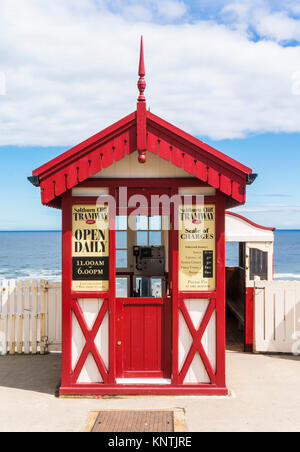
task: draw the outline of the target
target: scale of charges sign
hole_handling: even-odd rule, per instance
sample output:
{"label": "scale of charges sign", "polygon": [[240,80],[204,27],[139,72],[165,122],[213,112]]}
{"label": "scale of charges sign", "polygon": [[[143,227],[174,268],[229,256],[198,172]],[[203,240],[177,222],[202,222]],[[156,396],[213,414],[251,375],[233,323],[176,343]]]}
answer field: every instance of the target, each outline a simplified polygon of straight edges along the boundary
{"label": "scale of charges sign", "polygon": [[109,219],[108,206],[88,205],[74,205],[72,211],[72,291],[108,291],[109,287]]}
{"label": "scale of charges sign", "polygon": [[193,205],[186,205],[179,208],[179,282],[179,291],[214,291],[216,288],[216,242],[215,205],[209,205],[195,206]]}

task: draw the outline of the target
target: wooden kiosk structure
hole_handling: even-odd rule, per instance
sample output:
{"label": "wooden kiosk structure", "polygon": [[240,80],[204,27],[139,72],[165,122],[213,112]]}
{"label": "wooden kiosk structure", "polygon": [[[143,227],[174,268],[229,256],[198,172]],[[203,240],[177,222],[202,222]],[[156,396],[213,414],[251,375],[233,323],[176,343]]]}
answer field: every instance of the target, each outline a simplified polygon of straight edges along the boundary
{"label": "wooden kiosk structure", "polygon": [[274,228],[267,227],[259,225],[248,219],[236,213],[231,212],[227,212],[225,218],[225,241],[238,244],[238,261],[235,266],[226,267],[226,303],[227,309],[231,311],[238,321],[240,329],[243,331],[244,341],[244,352],[253,352],[254,332],[254,307],[255,281],[273,281],[274,259]]}
{"label": "wooden kiosk structure", "polygon": [[250,169],[170,124],[147,110],[144,93],[146,86],[143,46],[142,42],[141,47],[138,88],[140,93],[136,111],[94,136],[34,171],[30,182],[41,187],[42,204],[62,210],[63,336],[61,395],[111,394],[198,394],[221,395],[227,394],[225,378],[225,210],[245,203],[246,188],[255,178]]}

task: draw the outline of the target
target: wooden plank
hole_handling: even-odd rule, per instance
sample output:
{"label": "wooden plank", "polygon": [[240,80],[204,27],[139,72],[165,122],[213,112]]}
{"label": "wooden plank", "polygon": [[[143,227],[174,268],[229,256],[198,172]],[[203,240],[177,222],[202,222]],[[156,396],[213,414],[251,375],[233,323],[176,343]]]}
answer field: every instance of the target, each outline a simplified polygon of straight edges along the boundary
{"label": "wooden plank", "polygon": [[296,310],[297,298],[296,294],[297,292],[297,288],[295,284],[291,283],[286,285],[285,290],[286,294],[285,301],[285,327],[286,345],[286,349],[288,352],[292,352],[293,340],[296,328],[296,318],[295,314]]}
{"label": "wooden plank", "polygon": [[296,301],[295,312],[295,328],[294,339],[294,343],[292,347],[292,352],[295,354],[300,355],[300,284],[298,284],[297,283],[295,293],[296,291],[295,297]]}
{"label": "wooden plank", "polygon": [[8,350],[7,351],[8,337],[8,316],[7,318],[8,310],[8,305],[7,307],[8,298],[6,292],[7,284],[5,280],[1,284],[0,288],[1,292],[1,310],[0,331],[1,351],[1,355],[6,355]]}
{"label": "wooden plank", "polygon": [[275,333],[274,328],[274,289],[267,285],[265,291],[265,339],[267,347],[270,349],[272,348],[274,341],[274,337]]}
{"label": "wooden plank", "polygon": [[24,354],[29,354],[30,352],[30,319],[31,315],[30,308],[30,292],[31,288],[30,281],[26,279],[25,284],[24,291],[23,312],[23,327],[24,333],[23,331],[24,347]]}
{"label": "wooden plank", "polygon": [[37,326],[38,306],[38,284],[36,280],[35,279],[32,283],[32,306],[31,321],[32,329],[31,327],[32,333],[31,341],[32,349],[32,354],[37,354]]}
{"label": "wooden plank", "polygon": [[[300,337],[300,283],[296,281],[259,281],[255,290],[255,329],[254,333],[255,347],[255,352],[264,352],[293,353]],[[262,308],[261,293],[265,294],[264,304],[265,308],[263,313]],[[262,340],[262,331],[266,331]]]}
{"label": "wooden plank", "polygon": [[40,333],[41,331],[40,351],[41,355],[45,354],[46,349],[45,322],[45,314],[47,311],[47,294],[48,290],[47,286],[48,282],[44,280],[41,280],[40,285],[41,296],[40,315],[39,313],[40,321]]}
{"label": "wooden plank", "polygon": [[23,350],[23,283],[20,279],[20,281],[18,281],[17,292],[17,310],[16,314],[17,328],[17,352],[18,354],[22,354]]}
{"label": "wooden plank", "polygon": [[48,289],[47,304],[47,309],[45,306],[45,315],[47,318],[45,323],[47,331],[47,335],[49,339],[49,343],[55,342],[56,336],[56,325],[57,321],[56,316],[57,316],[56,305],[56,288],[54,287],[50,284]]}
{"label": "wooden plank", "polygon": [[286,345],[285,336],[285,316],[284,311],[285,295],[285,291],[284,287],[281,287],[280,290],[275,291],[274,302],[274,330],[275,328],[274,335],[274,348],[279,351],[284,350]]}
{"label": "wooden plank", "polygon": [[255,293],[254,316],[254,352],[258,352],[265,351],[265,311],[264,307],[265,301],[265,288],[255,288]]}
{"label": "wooden plank", "polygon": [[15,328],[15,311],[16,307],[15,302],[15,293],[16,281],[14,280],[10,280],[9,289],[9,297],[8,302],[10,313],[11,322],[10,325],[10,354],[13,355],[15,354],[15,337],[16,333]]}
{"label": "wooden plank", "polygon": [[61,287],[60,287],[58,288],[57,289],[56,307],[57,319],[57,331],[55,341],[56,346],[62,343],[62,298]]}

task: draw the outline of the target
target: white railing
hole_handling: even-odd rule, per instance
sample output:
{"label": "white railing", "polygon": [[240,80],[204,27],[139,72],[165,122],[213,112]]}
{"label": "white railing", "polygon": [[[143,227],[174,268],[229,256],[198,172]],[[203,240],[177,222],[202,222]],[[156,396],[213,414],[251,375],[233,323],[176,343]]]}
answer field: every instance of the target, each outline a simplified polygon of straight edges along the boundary
{"label": "white railing", "polygon": [[[5,280],[0,282],[0,355],[13,354],[34,354],[39,353],[43,354],[48,351],[61,351],[61,283],[49,282],[44,280],[38,281],[27,281]],[[271,352],[300,354],[300,282],[288,281],[257,281],[255,291],[254,352]]]}
{"label": "white railing", "polygon": [[54,283],[43,280],[39,281],[4,280],[0,282],[0,355],[12,354],[34,354],[39,353],[43,354],[48,350],[57,351],[61,349],[61,283]]}
{"label": "white railing", "polygon": [[289,353],[300,354],[300,282],[292,281],[256,281],[255,286],[255,306],[254,339],[254,348],[255,352],[266,352]]}

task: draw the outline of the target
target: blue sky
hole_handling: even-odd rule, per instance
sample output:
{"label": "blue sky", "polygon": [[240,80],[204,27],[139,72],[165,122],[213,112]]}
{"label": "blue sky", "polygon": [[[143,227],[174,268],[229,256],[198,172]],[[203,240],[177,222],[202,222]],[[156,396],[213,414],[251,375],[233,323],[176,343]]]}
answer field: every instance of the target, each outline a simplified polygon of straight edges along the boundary
{"label": "blue sky", "polygon": [[147,77],[147,99],[152,111],[252,168],[260,175],[254,185],[248,188],[247,204],[238,210],[256,222],[285,229],[300,229],[299,174],[300,165],[300,6],[298,1],[236,0],[230,1],[184,0],[114,0],[53,0],[47,3],[41,0],[2,0],[0,6],[0,143],[1,166],[0,230],[23,229],[60,229],[60,212],[41,206],[39,192],[25,180],[33,169],[124,116],[135,109],[139,40],[140,33],[144,33]]}

